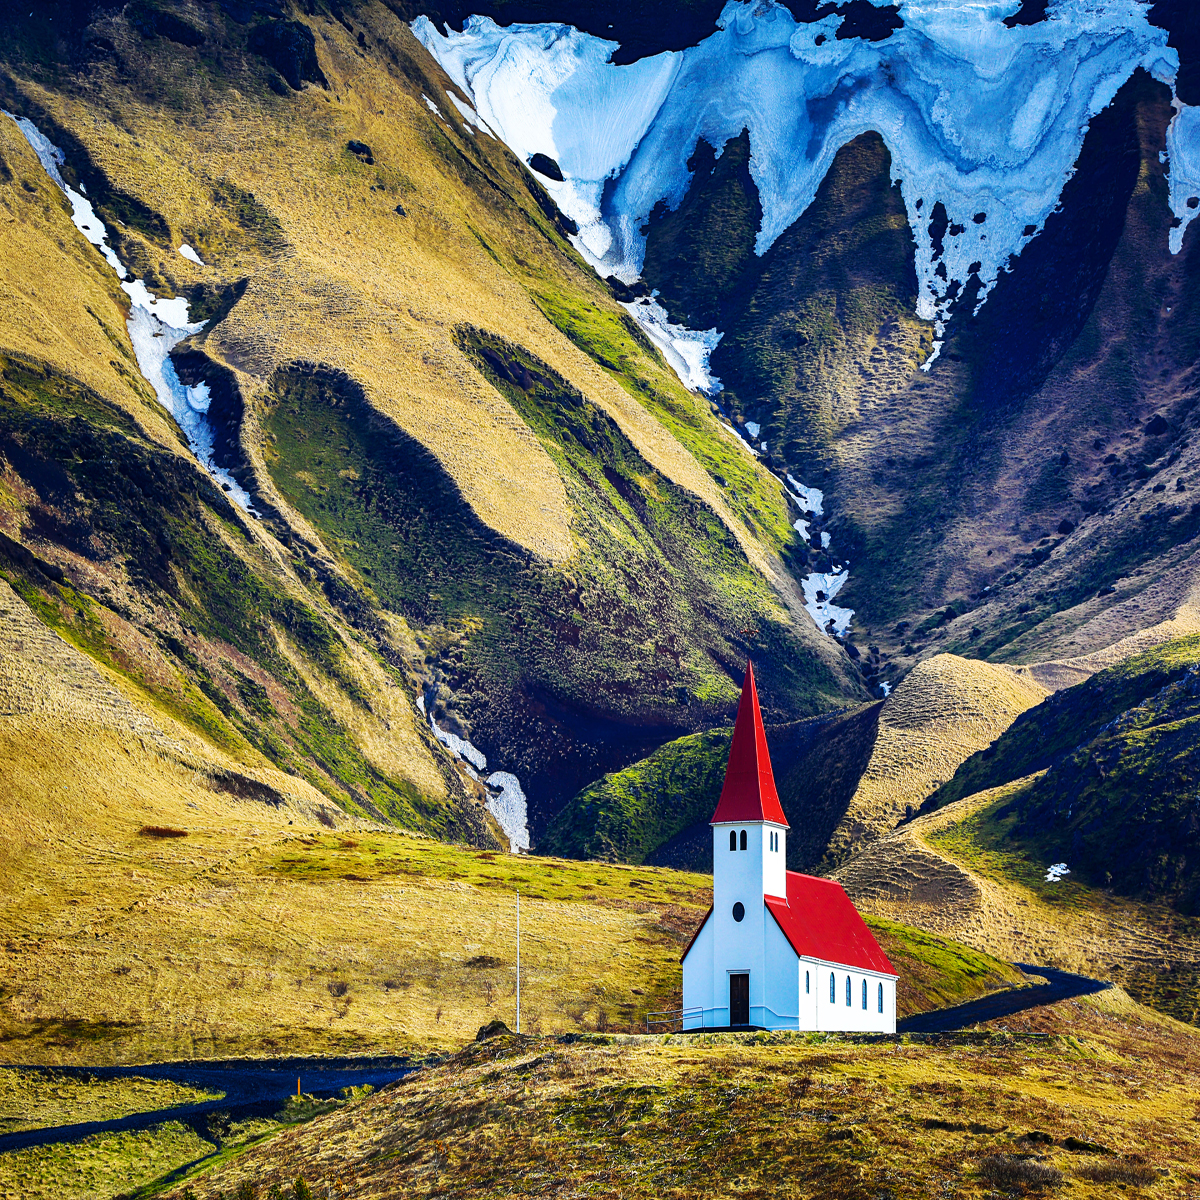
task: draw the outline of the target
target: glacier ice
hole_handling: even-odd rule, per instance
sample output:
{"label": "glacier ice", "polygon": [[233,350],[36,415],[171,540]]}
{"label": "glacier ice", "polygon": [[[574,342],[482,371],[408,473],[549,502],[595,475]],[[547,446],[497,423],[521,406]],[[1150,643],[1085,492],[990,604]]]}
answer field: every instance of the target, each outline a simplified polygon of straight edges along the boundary
{"label": "glacier ice", "polygon": [[1200,212],[1200,107],[1187,106],[1176,101],[1176,114],[1167,130],[1167,157],[1169,164],[1169,204],[1178,223],[1169,234],[1171,251],[1177,254],[1181,249],[1186,228]]}
{"label": "glacier ice", "polygon": [[188,388],[180,381],[168,354],[185,338],[203,329],[205,323],[188,323],[188,303],[185,297],[157,298],[147,288],[143,280],[129,280],[127,270],[107,244],[107,230],[88,200],[64,181],[60,169],[66,158],[62,150],[52,144],[31,121],[0,109],[16,123],[54,183],[64,192],[72,206],[72,220],[89,242],[96,246],[120,279],[122,288],[131,299],[131,311],[126,325],[139,370],[184,433],[197,460],[221,486],[224,492],[250,514],[257,516],[249,495],[229,472],[216,464],[214,457],[214,432],[208,421],[209,389],[204,383]]}
{"label": "glacier ice", "polygon": [[[558,162],[564,181],[543,181],[556,203],[580,227],[573,244],[600,275],[634,283],[642,271],[647,223],[659,203],[676,210],[692,182],[687,163],[702,138],[719,152],[746,129],[763,214],[754,249],[762,255],[809,206],[841,146],[872,130],[888,147],[914,239],[918,317],[935,325],[927,372],[938,359],[950,310],[966,291],[980,304],[1057,206],[1090,124],[1138,67],[1173,85],[1179,58],[1138,0],[1050,0],[1045,21],[1008,28],[1003,20],[1019,11],[1021,0],[898,0],[903,26],[882,42],[836,37],[844,18],[836,13],[805,25],[774,0],[730,0],[714,33],[695,46],[618,66],[609,61],[619,45],[560,23],[498,25],[488,17],[470,16],[461,32],[439,31],[425,15],[412,22],[413,31],[499,137],[524,161],[541,152]],[[707,362],[722,334],[676,326],[656,301],[625,305],[688,388],[714,395],[720,387]],[[1167,143],[1171,161],[1171,204],[1179,223],[1170,236],[1170,249],[1178,252],[1200,188],[1200,112],[1179,106]],[[829,603],[849,577],[844,565],[831,575],[812,575],[802,581],[807,608],[820,628],[844,636],[853,613]],[[823,494],[787,476],[790,494],[805,513],[821,518]],[[759,453],[739,432],[726,425],[752,455]]]}
{"label": "glacier ice", "polygon": [[608,61],[618,45],[560,24],[498,26],[489,17],[471,16],[461,32],[440,32],[426,16],[413,21],[413,30],[496,133],[524,160],[541,151],[558,161],[565,181],[546,185],[561,209],[580,225],[575,244],[600,272],[632,283],[641,273],[647,219],[660,201],[676,209],[691,182],[686,164],[701,137],[718,149],[748,129],[753,174],[764,213],[755,248],[762,255],[811,203],[840,146],[873,129],[888,145],[916,243],[919,317],[941,324],[974,274],[979,278],[981,303],[1011,259],[1043,227],[1072,171],[1089,123],[1139,65],[1165,82],[1174,82],[1179,58],[1137,0],[1052,0],[1045,21],[1009,28],[1002,21],[1018,9],[1018,0],[900,0],[903,27],[881,42],[835,37],[843,18],[835,14],[805,25],[772,0],[730,1],[721,13],[717,31],[694,47],[617,66]]}

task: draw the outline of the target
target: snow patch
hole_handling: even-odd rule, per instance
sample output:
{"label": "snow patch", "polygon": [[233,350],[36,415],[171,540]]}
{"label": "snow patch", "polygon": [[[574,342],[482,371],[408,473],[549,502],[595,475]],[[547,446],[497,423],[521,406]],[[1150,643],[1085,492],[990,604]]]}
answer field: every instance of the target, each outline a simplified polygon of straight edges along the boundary
{"label": "snow patch", "polygon": [[720,380],[713,377],[708,368],[709,356],[724,335],[714,328],[706,331],[695,331],[670,322],[668,313],[656,299],[642,300],[621,305],[638,323],[687,388],[711,396],[721,392]]}
{"label": "snow patch", "polygon": [[89,242],[96,246],[121,280],[121,287],[130,298],[132,305],[127,327],[139,370],[184,433],[197,460],[221,486],[222,490],[245,510],[255,516],[250,496],[229,473],[214,462],[214,433],[206,418],[210,400],[208,387],[204,382],[189,388],[182,384],[169,357],[170,351],[185,338],[203,329],[205,322],[189,323],[186,297],[156,298],[141,280],[129,281],[127,270],[107,244],[107,231],[87,199],[64,182],[60,169],[66,158],[63,152],[47,140],[31,121],[1,110],[16,123],[53,181],[67,196],[72,205],[72,220]]}
{"label": "snow patch", "polygon": [[810,522],[799,519],[793,523],[793,528],[800,533],[802,538],[806,541],[810,540],[809,526]]}
{"label": "snow patch", "polygon": [[823,501],[824,493],[819,489],[807,487],[799,482],[790,473],[784,478],[791,489],[792,499],[805,511],[810,513],[815,517],[820,518],[823,514]]}
{"label": "snow patch", "polygon": [[472,745],[469,741],[441,728],[430,715],[429,720],[432,731],[437,739],[444,745],[457,757],[469,763],[479,771],[485,770],[487,766],[487,759],[485,754]]}
{"label": "snow patch", "polygon": [[440,119],[445,120],[437,104],[422,92],[422,98],[429,109],[432,112]]}
{"label": "snow patch", "polygon": [[761,424],[751,421],[745,421],[744,426],[751,438],[756,439],[758,438],[761,428]]}
{"label": "snow patch", "polygon": [[1169,243],[1172,254],[1178,254],[1182,248],[1184,235],[1190,223],[1200,212],[1200,107],[1190,107],[1175,101],[1176,114],[1167,129],[1167,158],[1169,162],[1169,204],[1178,224],[1169,233]]}
{"label": "snow patch", "polygon": [[1065,863],[1058,863],[1049,867],[1045,879],[1046,882],[1056,883],[1062,880],[1066,876],[1070,874],[1070,870]]}
{"label": "snow patch", "polygon": [[831,602],[849,578],[848,567],[838,571],[824,574],[812,574],[801,581],[806,609],[817,625],[823,631],[841,637],[847,633],[854,611],[838,607]]}
{"label": "snow patch", "polygon": [[123,281],[127,276],[127,271],[114,252],[107,244],[107,231],[90,202],[79,192],[67,185],[61,174],[60,168],[65,162],[65,154],[48,140],[28,118],[19,118],[6,110],[0,110],[17,124],[42,165],[55,184],[64,192],[72,206],[72,221],[89,242],[98,248],[106,260]]}
{"label": "snow patch", "polygon": [[206,266],[195,249],[185,242],[178,249],[178,253],[187,260],[197,265],[202,267]]}
{"label": "snow patch", "polygon": [[487,803],[487,807],[509,838],[510,850],[514,854],[522,851],[529,852],[531,845],[527,819],[527,799],[516,776],[506,772],[494,772],[486,779],[486,785],[497,792]]}
{"label": "snow patch", "polygon": [[[508,772],[497,771],[492,773],[483,781],[490,794],[486,806],[499,823],[510,843],[510,853],[528,852],[532,846],[528,826],[527,799],[516,776]],[[479,773],[487,769],[487,756],[466,739],[441,728],[428,711],[424,695],[418,694],[415,701],[416,707],[428,722],[435,737],[456,757],[463,761],[468,775],[479,781]]]}

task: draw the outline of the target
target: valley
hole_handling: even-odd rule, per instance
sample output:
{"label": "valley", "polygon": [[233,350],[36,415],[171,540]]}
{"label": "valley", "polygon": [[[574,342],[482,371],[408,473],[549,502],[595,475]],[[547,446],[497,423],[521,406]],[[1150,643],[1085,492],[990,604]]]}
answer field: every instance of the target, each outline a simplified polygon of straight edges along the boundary
{"label": "valley", "polygon": [[[1186,4],[1074,0],[610,3],[507,0],[468,6],[400,0],[48,0],[0,19],[0,1197],[623,1196],[969,1197],[1008,1194],[1200,1196],[1196,1101],[1200,1013],[1200,616],[1198,456],[1200,41]],[[712,821],[750,661],[787,839],[778,867],[840,883],[894,974],[899,1033],[681,1032],[682,963],[714,899]]]}

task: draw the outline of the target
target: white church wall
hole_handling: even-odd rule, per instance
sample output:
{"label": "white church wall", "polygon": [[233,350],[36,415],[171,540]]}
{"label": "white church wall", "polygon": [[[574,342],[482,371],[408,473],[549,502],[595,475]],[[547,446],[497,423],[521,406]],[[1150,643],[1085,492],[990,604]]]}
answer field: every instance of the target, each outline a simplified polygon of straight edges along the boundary
{"label": "white church wall", "polygon": [[[891,977],[853,967],[825,962],[813,962],[814,979],[821,980],[815,1010],[816,1028],[825,1031],[894,1033],[896,1025],[895,1006],[895,980]],[[878,1010],[878,988],[883,985],[883,1013]],[[867,984],[866,1007],[863,1007],[863,982]],[[850,982],[849,1004],[847,1002],[847,978]],[[833,980],[832,998],[830,985],[831,975]]]}
{"label": "white church wall", "polygon": [[[753,1009],[763,1007],[764,969],[764,919],[766,910],[762,898],[762,825],[729,825],[713,826],[713,914],[709,922],[713,929],[713,1015],[709,1026],[724,1027],[730,1024],[729,1001],[729,974],[746,972],[750,977],[751,1022],[755,1023]],[[740,834],[744,830],[747,835],[747,850],[741,850]],[[729,850],[730,830],[736,835],[735,850]],[[742,905],[742,920],[736,920],[735,907]]]}
{"label": "white church wall", "polygon": [[774,918],[767,912],[764,934],[764,993],[762,1010],[751,1012],[751,1021],[769,1029],[801,1029],[798,990],[799,959]]}
{"label": "white church wall", "polygon": [[[711,915],[693,942],[683,963],[683,1028],[687,1030],[712,1026],[717,1023],[713,1018],[714,999],[713,988],[714,971],[713,954],[713,921]],[[688,1009],[700,1009],[700,1012],[689,1013]]]}

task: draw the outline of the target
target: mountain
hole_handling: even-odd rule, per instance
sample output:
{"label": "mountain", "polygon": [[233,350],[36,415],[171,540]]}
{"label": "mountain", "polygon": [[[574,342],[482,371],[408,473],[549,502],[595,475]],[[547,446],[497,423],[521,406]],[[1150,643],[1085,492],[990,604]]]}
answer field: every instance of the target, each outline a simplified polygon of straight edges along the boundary
{"label": "mountain", "polygon": [[262,804],[315,834],[396,827],[447,842],[662,867],[704,869],[710,808],[745,662],[755,660],[796,869],[845,870],[917,811],[1041,773],[996,820],[1029,854],[1067,862],[1085,886],[1191,913],[1188,641],[1200,628],[1196,421],[1200,67],[1195,22],[1184,5],[844,3],[435,5],[396,0],[61,0],[0,16],[0,576],[12,631],[2,671],[10,825],[30,848],[56,844],[41,825],[56,762],[88,761],[125,804],[157,796],[138,827],[187,828],[159,772],[187,774],[189,803]]}
{"label": "mountain", "polygon": [[792,720],[866,693],[861,671],[811,624],[789,564],[799,548],[781,486],[719,423],[707,400],[688,391],[565,238],[571,227],[530,172],[501,143],[462,120],[441,73],[402,21],[384,5],[138,4],[122,8],[70,3],[4,15],[3,230],[7,296],[3,309],[6,578],[46,623],[127,683],[142,710],[191,730],[240,763],[302,777],[351,814],[483,844],[528,844],[578,788],[675,737],[718,725],[732,705],[748,652],[768,666],[767,707]]}
{"label": "mountain", "polygon": [[921,808],[932,811],[963,797],[1021,779],[1031,779],[997,814],[1014,844],[1036,847],[1041,859],[1068,862],[1073,873],[1091,885],[1110,888],[1122,894],[1173,905],[1183,912],[1196,915],[1200,882],[1196,877],[1198,823],[1194,771],[1200,679],[1200,639],[1193,635],[1102,672],[1026,711],[991,745],[964,762],[951,780],[931,795]]}

